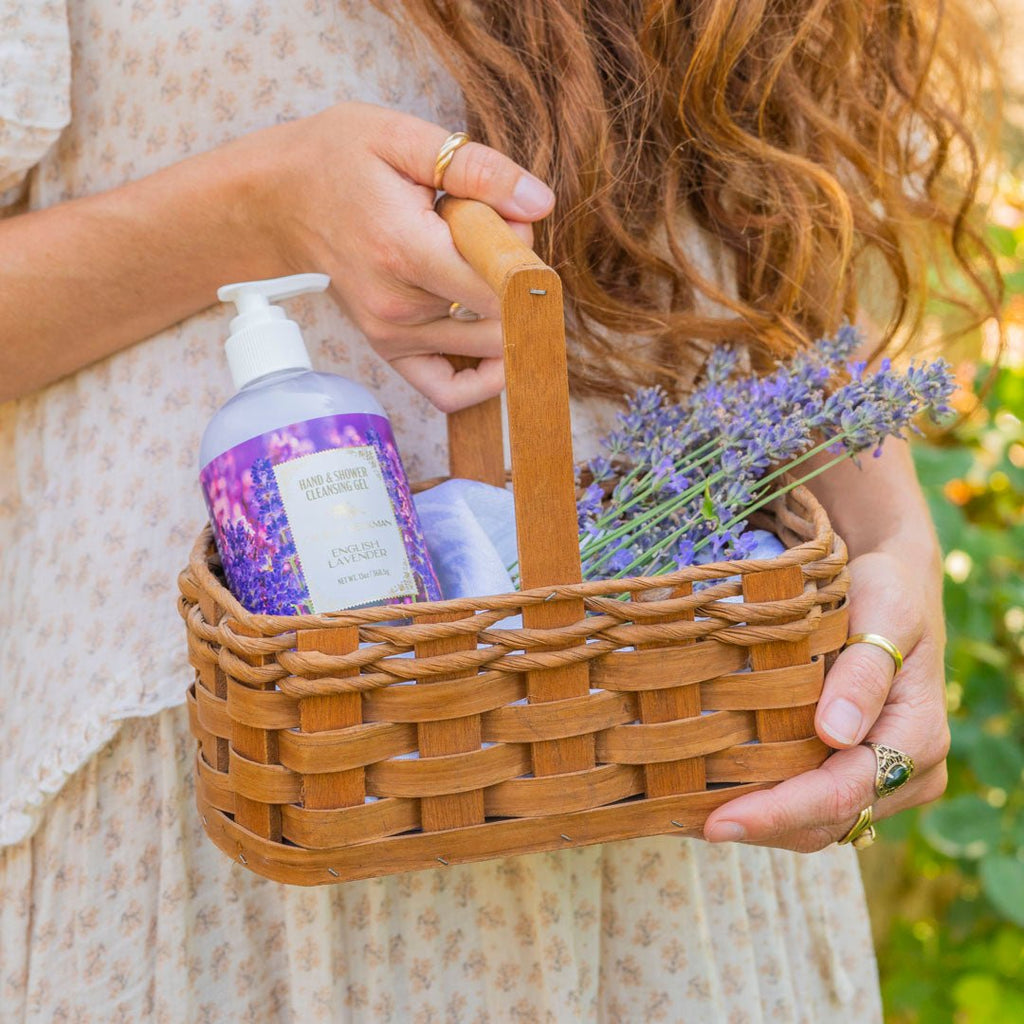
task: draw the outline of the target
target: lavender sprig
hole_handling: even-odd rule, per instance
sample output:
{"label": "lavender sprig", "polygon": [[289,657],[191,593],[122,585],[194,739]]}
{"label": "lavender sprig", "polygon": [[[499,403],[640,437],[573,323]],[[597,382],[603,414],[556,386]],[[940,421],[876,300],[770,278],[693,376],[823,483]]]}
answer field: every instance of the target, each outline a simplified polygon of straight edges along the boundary
{"label": "lavender sprig", "polygon": [[[850,360],[863,341],[857,329],[847,325],[809,350],[797,354],[764,377],[742,372],[740,353],[725,346],[710,357],[703,383],[682,403],[672,405],[661,388],[643,388],[629,399],[616,428],[601,442],[605,452],[584,465],[594,481],[583,490],[577,505],[585,579],[669,572],[683,565],[748,555],[752,544],[743,531],[752,512],[843,460],[872,449],[877,457],[886,437],[902,437],[923,411],[936,420],[947,413],[953,382],[947,363],[913,364],[900,375],[886,359],[876,373],[868,373],[865,364]],[[833,457],[793,480],[788,478],[814,458],[829,455]]]}

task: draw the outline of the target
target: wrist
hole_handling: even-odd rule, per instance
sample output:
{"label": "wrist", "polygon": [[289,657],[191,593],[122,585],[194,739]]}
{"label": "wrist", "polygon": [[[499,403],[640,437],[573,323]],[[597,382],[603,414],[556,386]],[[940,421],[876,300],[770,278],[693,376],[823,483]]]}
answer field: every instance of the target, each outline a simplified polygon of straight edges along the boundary
{"label": "wrist", "polygon": [[880,540],[875,549],[892,557],[911,567],[928,583],[941,582],[943,575],[943,556],[934,527],[929,517],[925,516],[922,521],[914,524],[912,528],[903,528]]}
{"label": "wrist", "polygon": [[204,199],[214,237],[208,251],[216,256],[218,264],[215,272],[220,283],[278,277],[294,272],[283,230],[288,211],[282,198],[289,195],[286,171],[287,143],[276,137],[287,125],[281,125],[244,136],[196,158],[195,172],[202,178]]}

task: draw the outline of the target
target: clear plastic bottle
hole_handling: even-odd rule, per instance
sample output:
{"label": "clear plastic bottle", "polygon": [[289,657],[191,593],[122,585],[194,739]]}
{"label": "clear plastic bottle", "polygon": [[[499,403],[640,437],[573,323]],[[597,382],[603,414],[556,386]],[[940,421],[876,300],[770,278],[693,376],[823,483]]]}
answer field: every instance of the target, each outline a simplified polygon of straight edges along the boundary
{"label": "clear plastic bottle", "polygon": [[217,412],[206,429],[200,447],[200,480],[230,590],[249,611],[273,614],[316,613],[380,604],[439,599],[440,592],[386,413],[371,393],[360,385],[337,375],[314,372],[299,328],[274,302],[328,287],[326,275],[306,274],[284,278],[228,285],[218,290],[219,299],[238,304],[225,350],[237,393]]}

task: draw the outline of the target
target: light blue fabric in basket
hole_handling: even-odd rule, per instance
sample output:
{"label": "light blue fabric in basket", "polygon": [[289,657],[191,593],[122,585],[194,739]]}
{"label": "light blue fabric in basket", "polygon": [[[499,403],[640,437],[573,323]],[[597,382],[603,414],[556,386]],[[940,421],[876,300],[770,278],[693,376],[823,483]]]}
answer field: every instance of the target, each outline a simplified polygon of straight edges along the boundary
{"label": "light blue fabric in basket", "polygon": [[414,500],[422,525],[428,551],[445,599],[486,596],[511,592],[515,588],[506,567],[516,561],[515,517],[512,492],[472,480],[452,479],[417,495]]}

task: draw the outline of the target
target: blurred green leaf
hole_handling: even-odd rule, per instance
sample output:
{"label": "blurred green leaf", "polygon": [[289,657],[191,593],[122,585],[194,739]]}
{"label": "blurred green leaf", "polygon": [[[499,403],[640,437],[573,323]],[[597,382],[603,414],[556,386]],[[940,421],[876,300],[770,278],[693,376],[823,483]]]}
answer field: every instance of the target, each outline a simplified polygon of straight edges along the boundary
{"label": "blurred green leaf", "polygon": [[1015,233],[1012,229],[996,224],[987,225],[986,233],[989,241],[993,248],[999,255],[1012,258],[1016,254],[1018,242]]}
{"label": "blurred green leaf", "polygon": [[929,499],[929,509],[936,527],[942,549],[946,552],[961,547],[960,538],[966,525],[966,521],[960,508],[940,497]]}
{"label": "blurred green leaf", "polygon": [[968,756],[969,762],[979,781],[985,785],[1011,791],[1021,783],[1024,766],[1024,747],[1010,736],[993,736],[981,734],[971,747]]}
{"label": "blurred green leaf", "polygon": [[960,446],[952,447],[943,447],[919,445],[913,449],[915,467],[922,486],[928,488],[940,488],[948,481],[965,476],[973,464],[974,458],[970,451]]}
{"label": "blurred green leaf", "polygon": [[992,392],[991,398],[994,402],[1002,405],[1019,418],[1024,416],[1024,372],[1016,372],[1004,371],[998,377]]}
{"label": "blurred green leaf", "polygon": [[1016,978],[1024,972],[1024,932],[1005,925],[998,933],[986,952],[991,956],[992,964],[1000,973],[1009,978]]}
{"label": "blurred green leaf", "polygon": [[[1009,817],[1010,818],[1006,824],[1006,833],[1008,840],[1016,849],[1019,855],[1024,855],[1024,809],[1019,809]],[[1022,944],[1024,944],[1024,937],[1022,937]]]}
{"label": "blurred green leaf", "polygon": [[1012,856],[993,854],[984,858],[980,865],[979,874],[985,894],[991,903],[1008,919],[1024,927],[1024,862]]}
{"label": "blurred green leaf", "polygon": [[938,804],[922,815],[921,826],[925,838],[935,849],[949,857],[963,857],[969,859],[977,859],[998,848],[1002,830],[1000,812],[973,794],[965,794]]}
{"label": "blurred green leaf", "polygon": [[972,719],[954,718],[950,720],[951,742],[950,756],[966,759],[970,756],[970,751],[983,735],[980,724]]}
{"label": "blurred green leaf", "polygon": [[1024,997],[1010,989],[993,975],[976,973],[962,976],[953,987],[953,998],[960,1010],[957,1019],[965,1024],[1019,1024],[1024,1018]]}

